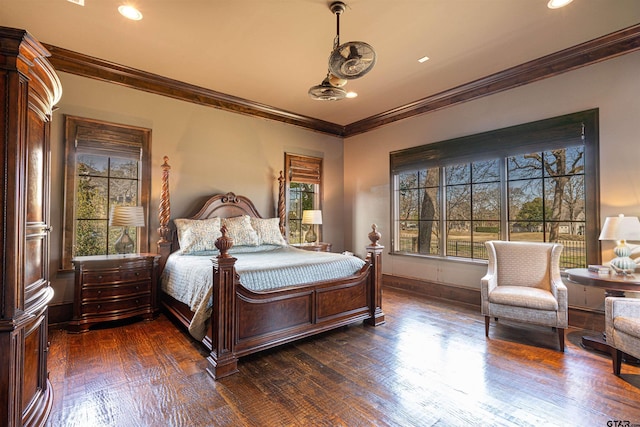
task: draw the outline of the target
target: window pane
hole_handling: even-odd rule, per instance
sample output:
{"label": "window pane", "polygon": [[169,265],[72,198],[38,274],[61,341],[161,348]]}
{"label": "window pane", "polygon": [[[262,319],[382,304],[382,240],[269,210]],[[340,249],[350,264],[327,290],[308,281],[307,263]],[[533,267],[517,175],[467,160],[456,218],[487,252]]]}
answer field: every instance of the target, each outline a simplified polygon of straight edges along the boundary
{"label": "window pane", "polygon": [[420,211],[420,220],[439,220],[440,218],[439,205],[440,207],[440,201],[438,188],[427,188],[421,192]]}
{"label": "window pane", "polygon": [[138,180],[122,179],[111,179],[109,182],[110,186],[109,193],[109,199],[119,205],[133,206],[137,205],[138,196],[137,191]]}
{"label": "window pane", "polygon": [[447,255],[450,256],[472,258],[472,253],[471,225],[470,221],[447,221]]}
{"label": "window pane", "polygon": [[472,188],[473,194],[473,220],[500,220],[500,183],[488,183],[486,184],[474,184]]}
{"label": "window pane", "polygon": [[538,152],[537,153],[529,154],[514,156],[508,158],[507,167],[508,179],[512,180],[516,179],[535,178],[542,178],[542,165],[541,156]]}
{"label": "window pane", "polygon": [[509,209],[509,220],[517,220],[525,222],[532,221],[542,221],[543,217],[542,207],[543,205],[542,180],[521,180],[508,182]]}
{"label": "window pane", "polygon": [[531,224],[524,222],[509,222],[509,240],[514,241],[536,241],[540,242],[544,241],[543,225],[539,222],[537,225]]}
{"label": "window pane", "polygon": [[471,185],[456,185],[454,186],[447,186],[447,219],[450,220],[471,219]]}
{"label": "window pane", "polygon": [[[560,265],[564,268],[579,268],[587,265],[586,258],[586,245],[584,233],[586,224],[580,220],[575,222],[561,222],[559,225],[559,237],[558,242],[563,245],[563,250],[561,254]],[[551,241],[548,234],[546,240]]]}
{"label": "window pane", "polygon": [[432,168],[420,171],[420,185],[423,187],[438,187],[440,182],[440,174],[439,168]]}
{"label": "window pane", "polygon": [[548,166],[545,170],[545,176],[550,176],[567,175],[579,173],[584,173],[584,147],[583,145],[548,151],[543,153],[544,157],[545,165]]}
{"label": "window pane", "polygon": [[107,244],[107,220],[78,220],[76,224],[75,256],[84,256],[100,254],[106,254]]}
{"label": "window pane", "polygon": [[446,181],[446,185],[464,184],[470,182],[470,164],[460,164],[458,165],[447,166],[445,169]]}
{"label": "window pane", "polygon": [[110,161],[111,169],[110,177],[138,179],[138,162],[134,160],[129,159],[111,158],[111,163]]}
{"label": "window pane", "polygon": [[76,207],[76,219],[108,219],[108,214],[107,193],[108,179],[89,176],[79,176],[75,201]]}
{"label": "window pane", "polygon": [[487,241],[492,240],[496,240],[500,238],[500,220],[495,221],[474,221],[473,232],[473,258],[480,259],[488,259],[486,248],[484,244]]}
{"label": "window pane", "polygon": [[88,154],[77,154],[77,174],[80,175],[105,176],[108,176],[109,162],[109,158],[104,156],[100,156]]}
{"label": "window pane", "polygon": [[[409,172],[403,172],[398,175],[399,183],[399,188],[402,192],[402,190],[410,189],[414,189],[419,187],[419,173],[416,171],[411,171]],[[420,174],[423,176],[424,180],[424,174]]]}
{"label": "window pane", "polygon": [[413,220],[418,220],[420,197],[420,190],[408,190],[400,191],[399,198],[399,211],[398,220],[402,221]]}
{"label": "window pane", "polygon": [[439,254],[440,251],[439,246],[439,221],[424,220],[419,222],[418,226],[417,249],[412,251],[423,254]]}
{"label": "window pane", "polygon": [[498,159],[472,163],[472,180],[474,183],[489,182],[494,182],[500,180],[500,163]]}

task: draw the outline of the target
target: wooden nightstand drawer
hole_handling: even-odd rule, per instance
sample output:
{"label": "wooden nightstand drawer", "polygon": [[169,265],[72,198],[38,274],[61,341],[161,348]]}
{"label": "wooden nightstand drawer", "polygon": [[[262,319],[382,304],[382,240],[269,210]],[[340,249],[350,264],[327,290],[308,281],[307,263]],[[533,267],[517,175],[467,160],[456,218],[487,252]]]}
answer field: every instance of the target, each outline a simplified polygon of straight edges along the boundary
{"label": "wooden nightstand drawer", "polygon": [[151,290],[151,281],[142,282],[115,286],[85,286],[82,290],[82,298],[83,302],[87,300],[115,297],[125,295],[150,294]]}
{"label": "wooden nightstand drawer", "polygon": [[117,255],[78,257],[73,260],[75,272],[74,313],[73,319],[69,324],[69,329],[74,332],[80,332],[87,331],[94,323],[116,320],[134,316],[141,316],[147,319],[151,319],[158,313],[157,298],[157,263],[160,257],[156,254],[132,254],[130,255]]}
{"label": "wooden nightstand drawer", "polygon": [[130,281],[146,280],[151,279],[151,271],[147,268],[145,269],[126,270],[118,271],[107,271],[99,272],[101,271],[83,273],[83,285],[86,286],[116,283]]}
{"label": "wooden nightstand drawer", "polygon": [[125,315],[129,311],[136,310],[141,308],[145,309],[150,307],[150,295],[145,295],[124,299],[106,300],[98,302],[83,303],[83,316],[89,317],[94,316],[101,316],[110,315],[108,316]]}

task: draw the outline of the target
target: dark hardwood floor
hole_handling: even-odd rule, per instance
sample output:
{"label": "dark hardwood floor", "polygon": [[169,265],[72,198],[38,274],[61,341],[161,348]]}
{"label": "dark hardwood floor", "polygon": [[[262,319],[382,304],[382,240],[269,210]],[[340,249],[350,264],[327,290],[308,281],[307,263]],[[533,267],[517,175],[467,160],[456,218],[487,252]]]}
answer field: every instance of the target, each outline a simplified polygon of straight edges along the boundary
{"label": "dark hardwood floor", "polygon": [[640,425],[640,367],[623,363],[621,378],[612,374],[610,356],[585,350],[580,346],[581,330],[568,329],[565,354],[557,350],[557,335],[549,329],[503,322],[491,326],[489,339],[485,339],[483,318],[475,308],[385,289],[383,303],[387,324],[377,327],[354,325],[240,359],[238,374],[214,382],[205,372],[205,352],[163,315],[155,320],[95,329],[83,334],[70,334],[56,328],[50,331],[49,375],[55,394],[49,426],[413,426],[607,426],[609,421],[624,420]]}

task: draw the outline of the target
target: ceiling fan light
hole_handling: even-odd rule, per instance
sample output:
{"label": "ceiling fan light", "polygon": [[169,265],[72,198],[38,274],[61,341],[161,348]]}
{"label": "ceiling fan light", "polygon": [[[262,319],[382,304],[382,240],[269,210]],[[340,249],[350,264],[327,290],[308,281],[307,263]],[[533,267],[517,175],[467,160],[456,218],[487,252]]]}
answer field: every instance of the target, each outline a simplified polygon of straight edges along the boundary
{"label": "ceiling fan light", "polygon": [[311,98],[315,100],[326,101],[335,101],[344,99],[347,95],[346,91],[342,88],[333,86],[329,81],[328,77],[323,80],[323,82],[319,85],[314,86],[309,89],[308,93]]}

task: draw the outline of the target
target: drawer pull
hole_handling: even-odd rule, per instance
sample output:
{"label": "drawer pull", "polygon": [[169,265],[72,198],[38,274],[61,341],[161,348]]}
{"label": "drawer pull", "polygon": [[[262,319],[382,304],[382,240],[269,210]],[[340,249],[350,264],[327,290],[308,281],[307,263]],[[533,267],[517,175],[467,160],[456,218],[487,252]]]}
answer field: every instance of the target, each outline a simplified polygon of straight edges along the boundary
{"label": "drawer pull", "polygon": [[102,274],[101,276],[100,274],[98,277],[98,281],[99,279],[101,281],[103,278]]}
{"label": "drawer pull", "polygon": [[138,276],[140,275],[140,272],[137,272],[135,273],[137,277]]}
{"label": "drawer pull", "polygon": [[98,296],[100,296],[102,291],[100,290],[98,290],[97,293]]}
{"label": "drawer pull", "polygon": [[140,288],[139,286],[136,286],[135,290],[136,289],[137,292]]}
{"label": "drawer pull", "polygon": [[97,306],[97,310],[100,311],[101,309],[101,304],[98,304]]}

